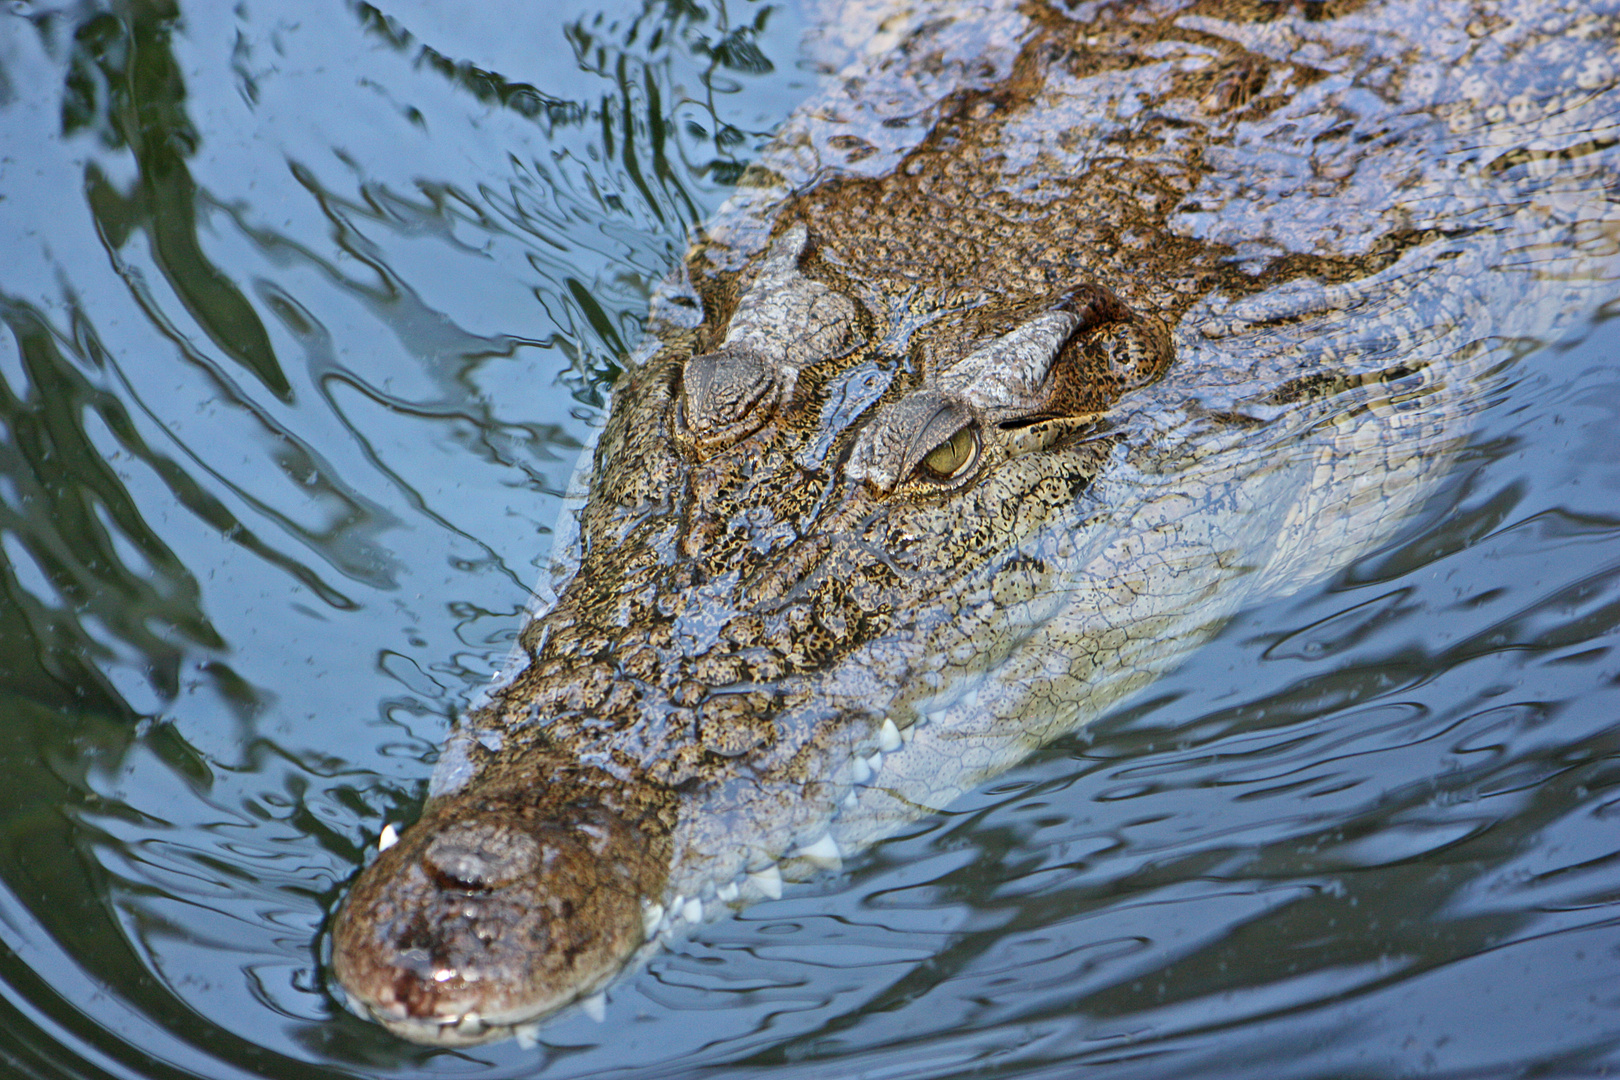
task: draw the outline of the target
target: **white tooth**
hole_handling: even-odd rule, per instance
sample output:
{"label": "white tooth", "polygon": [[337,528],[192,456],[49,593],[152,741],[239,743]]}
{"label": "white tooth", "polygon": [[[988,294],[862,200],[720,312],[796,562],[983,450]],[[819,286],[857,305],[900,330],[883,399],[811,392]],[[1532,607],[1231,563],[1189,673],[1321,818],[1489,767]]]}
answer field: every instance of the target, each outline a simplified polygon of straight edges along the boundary
{"label": "white tooth", "polygon": [[717,897],[720,901],[728,903],[736,899],[738,895],[738,888],[737,883],[733,882],[722,887],[717,890]]}
{"label": "white tooth", "polygon": [[392,823],[387,823],[382,829],[378,839],[377,845],[379,852],[387,850],[398,842],[399,837],[397,829]]}
{"label": "white tooth", "polygon": [[602,1023],[605,1019],[605,992],[600,992],[578,1000],[582,1010],[593,1022]]}
{"label": "white tooth", "polygon": [[686,898],[682,895],[677,895],[672,901],[669,908],[671,922],[684,917],[684,912],[686,904]]}
{"label": "white tooth", "polygon": [[689,922],[696,924],[701,923],[703,918],[703,905],[701,899],[694,898],[687,901],[682,908],[682,917]]}
{"label": "white tooth", "polygon": [[874,752],[866,761],[870,771],[874,775],[878,773],[882,768],[883,760],[882,754],[878,752]]}
{"label": "white tooth", "polygon": [[644,920],[644,937],[651,938],[656,933],[663,919],[665,910],[662,904],[654,902],[645,906],[643,914]]}
{"label": "white tooth", "polygon": [[856,791],[852,788],[847,794],[843,801],[843,806],[848,809],[852,810],[858,806],[858,797]]}
{"label": "white tooth", "polygon": [[920,716],[914,723],[901,730],[901,737],[904,743],[910,744],[915,734],[915,729],[922,721]]}
{"label": "white tooth", "polygon": [[536,1048],[539,1042],[538,1035],[540,1024],[537,1022],[513,1028],[513,1034],[518,1045],[523,1050],[531,1050]]}
{"label": "white tooth", "polygon": [[886,718],[878,733],[878,739],[879,749],[884,752],[892,752],[899,749],[902,743],[900,733],[892,719]]}
{"label": "white tooth", "polygon": [[477,1012],[473,1012],[465,1015],[455,1027],[458,1032],[469,1035],[480,1034],[486,1028]]}
{"label": "white tooth", "polygon": [[871,778],[871,769],[866,760],[858,756],[853,759],[852,774],[852,779],[855,784],[866,784]]}
{"label": "white tooth", "polygon": [[773,864],[762,870],[748,875],[748,880],[758,888],[764,896],[774,900],[781,898],[783,886],[781,875],[777,866]]}
{"label": "white tooth", "polygon": [[842,864],[841,853],[831,834],[827,833],[812,844],[802,847],[794,854],[798,857],[803,858],[820,868],[836,871],[840,869]]}

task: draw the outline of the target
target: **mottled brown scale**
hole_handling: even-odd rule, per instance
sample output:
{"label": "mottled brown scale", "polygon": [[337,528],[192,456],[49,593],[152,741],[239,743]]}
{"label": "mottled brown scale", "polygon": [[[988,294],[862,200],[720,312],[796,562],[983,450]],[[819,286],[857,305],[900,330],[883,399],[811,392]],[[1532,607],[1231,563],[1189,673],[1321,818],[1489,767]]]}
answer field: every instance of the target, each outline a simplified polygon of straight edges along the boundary
{"label": "mottled brown scale", "polygon": [[[1331,571],[1383,539],[1436,483],[1507,343],[1580,306],[1620,252],[1620,214],[1612,204],[1616,13],[1521,0],[1155,0],[1138,3],[987,0],[982,4],[912,3],[891,56],[864,55],[795,115],[692,250],[671,288],[704,318],[652,319],[653,344],[615,386],[566,580],[554,604],[524,628],[515,669],[465,716],[443,753],[424,816],[362,873],[334,923],[334,972],[354,1001],[407,1038],[449,1045],[498,1037],[600,987],[688,917],[770,894],[774,873],[825,864],[952,798],[1151,681],[1240,607]],[[1509,252],[1556,251],[1535,274]]]}

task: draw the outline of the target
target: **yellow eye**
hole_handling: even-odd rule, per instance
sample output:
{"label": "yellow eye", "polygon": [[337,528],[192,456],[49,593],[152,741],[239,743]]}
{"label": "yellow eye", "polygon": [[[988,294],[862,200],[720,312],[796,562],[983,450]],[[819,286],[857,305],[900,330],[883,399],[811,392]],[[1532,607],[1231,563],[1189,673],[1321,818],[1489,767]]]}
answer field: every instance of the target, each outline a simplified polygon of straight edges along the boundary
{"label": "yellow eye", "polygon": [[929,478],[939,481],[953,480],[962,476],[972,467],[978,457],[979,445],[974,425],[968,424],[959,429],[947,440],[937,446],[923,458],[921,464],[922,470]]}

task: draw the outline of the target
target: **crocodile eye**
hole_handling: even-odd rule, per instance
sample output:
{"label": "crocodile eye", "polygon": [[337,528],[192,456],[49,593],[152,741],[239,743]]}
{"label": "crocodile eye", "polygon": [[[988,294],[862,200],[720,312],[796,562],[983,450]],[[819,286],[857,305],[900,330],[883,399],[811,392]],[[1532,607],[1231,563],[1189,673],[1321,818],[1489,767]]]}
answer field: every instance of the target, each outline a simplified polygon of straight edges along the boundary
{"label": "crocodile eye", "polygon": [[978,458],[980,447],[976,426],[970,423],[958,429],[952,436],[925,455],[920,463],[918,471],[920,475],[936,482],[946,482],[958,479],[971,469]]}
{"label": "crocodile eye", "polygon": [[880,412],[861,432],[843,470],[851,480],[864,480],[882,493],[895,492],[903,482],[938,492],[953,489],[969,481],[982,458],[980,427],[982,420],[969,406],[937,389],[924,388],[902,398]]}

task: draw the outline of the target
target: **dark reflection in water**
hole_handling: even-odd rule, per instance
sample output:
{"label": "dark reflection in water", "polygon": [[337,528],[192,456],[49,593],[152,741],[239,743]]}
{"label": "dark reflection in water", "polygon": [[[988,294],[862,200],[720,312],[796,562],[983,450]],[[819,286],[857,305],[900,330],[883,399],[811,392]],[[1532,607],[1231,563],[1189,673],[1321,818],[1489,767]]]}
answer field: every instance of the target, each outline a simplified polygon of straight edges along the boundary
{"label": "dark reflection in water", "polygon": [[1059,1076],[1106,1064],[1108,1076],[1599,1075],[1620,1057],[1617,623],[1620,619],[1619,330],[1601,320],[1530,352],[1483,416],[1466,462],[1421,520],[1330,582],[1246,615],[1142,700],[830,878],[705,929],[615,992],[604,1026],[571,1015],[546,1028],[542,1051],[426,1052],[340,1011],[324,989],[317,950],[327,912],[382,822],[410,816],[449,716],[507,650],[546,550],[559,496],[657,281],[813,78],[793,7],[672,1],[643,5],[13,5],[0,28],[0,1004],[0,1073],[27,1077],[492,1076],[545,1075]]}

